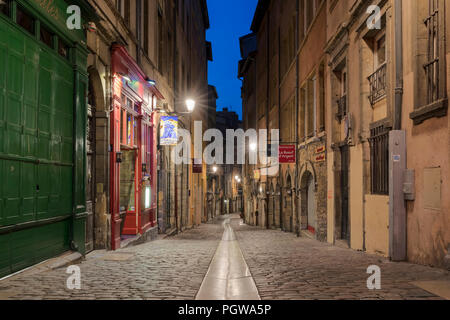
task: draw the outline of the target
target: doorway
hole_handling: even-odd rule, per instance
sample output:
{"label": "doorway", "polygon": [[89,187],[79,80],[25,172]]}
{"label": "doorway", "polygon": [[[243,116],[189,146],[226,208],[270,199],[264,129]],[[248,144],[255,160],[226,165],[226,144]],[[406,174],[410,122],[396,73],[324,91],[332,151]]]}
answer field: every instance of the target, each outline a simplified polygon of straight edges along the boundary
{"label": "doorway", "polygon": [[341,239],[349,241],[350,239],[349,213],[349,164],[350,166],[349,159],[349,145],[340,148],[341,153],[341,177],[340,181],[341,197]]}
{"label": "doorway", "polygon": [[315,183],[312,175],[309,175],[308,183],[307,196],[307,228],[310,232],[314,234],[316,229],[316,216],[315,195]]}

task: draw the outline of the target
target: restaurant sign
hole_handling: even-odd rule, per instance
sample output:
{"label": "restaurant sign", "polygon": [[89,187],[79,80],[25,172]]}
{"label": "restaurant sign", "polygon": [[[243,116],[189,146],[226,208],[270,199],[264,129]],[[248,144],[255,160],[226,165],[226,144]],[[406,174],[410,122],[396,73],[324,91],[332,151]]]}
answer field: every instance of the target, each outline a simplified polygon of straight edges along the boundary
{"label": "restaurant sign", "polygon": [[294,145],[280,145],[279,148],[279,163],[284,164],[295,164],[296,162],[296,146]]}

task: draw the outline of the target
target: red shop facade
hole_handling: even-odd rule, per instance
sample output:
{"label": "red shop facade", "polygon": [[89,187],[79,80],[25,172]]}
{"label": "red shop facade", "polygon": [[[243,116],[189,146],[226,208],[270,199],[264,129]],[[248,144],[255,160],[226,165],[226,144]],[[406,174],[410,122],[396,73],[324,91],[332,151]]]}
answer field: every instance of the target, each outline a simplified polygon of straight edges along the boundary
{"label": "red shop facade", "polygon": [[158,99],[163,100],[164,98],[151,80],[147,77],[124,47],[120,45],[113,45],[112,50],[113,99],[110,120],[110,138],[111,144],[110,151],[110,199],[111,221],[111,250],[119,249],[122,240],[144,233],[157,225],[156,194],[156,163],[157,149],[156,114],[154,110]]}

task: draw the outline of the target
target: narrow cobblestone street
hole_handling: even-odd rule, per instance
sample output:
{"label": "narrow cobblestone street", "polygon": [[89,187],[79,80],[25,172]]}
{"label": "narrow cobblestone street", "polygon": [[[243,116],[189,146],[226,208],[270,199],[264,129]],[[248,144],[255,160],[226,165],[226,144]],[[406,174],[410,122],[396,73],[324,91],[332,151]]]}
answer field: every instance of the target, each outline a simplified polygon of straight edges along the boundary
{"label": "narrow cobblestone street", "polygon": [[[405,263],[392,263],[380,257],[337,247],[274,230],[264,230],[244,225],[237,215],[232,215],[230,223],[257,287],[261,299],[428,299],[436,300],[442,298],[419,288],[412,283],[416,281],[449,280],[449,273],[443,270]],[[177,299],[194,300],[197,294],[224,232],[223,222],[226,217],[221,217],[212,224],[206,224],[173,237],[167,238],[120,250],[116,252],[96,251],[88,255],[80,265],[81,271],[81,290],[69,290],[65,287],[68,276],[65,268],[39,272],[28,271],[0,281],[0,299],[148,299],[152,300]],[[368,276],[366,270],[369,265],[378,265],[381,269],[381,290],[367,290],[366,283]]]}

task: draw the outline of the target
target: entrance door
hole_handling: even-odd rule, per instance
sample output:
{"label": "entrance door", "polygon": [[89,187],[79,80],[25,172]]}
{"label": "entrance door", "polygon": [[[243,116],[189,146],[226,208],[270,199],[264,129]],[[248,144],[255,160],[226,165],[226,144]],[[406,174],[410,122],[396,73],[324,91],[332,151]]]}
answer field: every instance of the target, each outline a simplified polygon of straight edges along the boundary
{"label": "entrance door", "polygon": [[94,219],[95,205],[94,201],[95,197],[95,108],[89,103],[88,108],[87,135],[87,176],[86,193],[87,207],[86,230],[86,238],[85,242],[86,254],[94,249]]}
{"label": "entrance door", "polygon": [[342,196],[341,203],[342,207],[341,208],[341,239],[350,240],[349,215],[349,148],[350,147],[346,146],[341,148],[341,198]]}
{"label": "entrance door", "polygon": [[307,198],[308,220],[308,230],[313,233],[315,233],[316,220],[315,207],[315,187],[314,180],[312,176],[310,176],[308,184]]}

